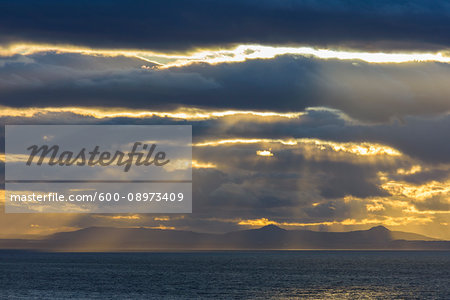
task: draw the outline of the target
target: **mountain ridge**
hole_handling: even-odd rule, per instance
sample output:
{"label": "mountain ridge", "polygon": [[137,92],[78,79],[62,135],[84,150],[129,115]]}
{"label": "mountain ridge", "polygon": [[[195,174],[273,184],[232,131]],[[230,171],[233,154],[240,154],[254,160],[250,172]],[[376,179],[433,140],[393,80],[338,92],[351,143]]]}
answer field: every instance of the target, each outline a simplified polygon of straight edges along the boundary
{"label": "mountain ridge", "polygon": [[178,230],[168,230],[145,228],[89,227],[69,232],[59,232],[38,240],[32,240],[6,239],[0,240],[0,249],[27,249],[49,251],[117,251],[194,250],[312,250],[331,250],[335,249],[360,250],[450,250],[450,241],[441,241],[413,233],[397,231],[392,231],[382,226],[373,227],[367,230],[362,230],[343,232],[326,232],[307,230],[287,230],[272,224],[259,228],[236,231],[220,234],[206,233]]}

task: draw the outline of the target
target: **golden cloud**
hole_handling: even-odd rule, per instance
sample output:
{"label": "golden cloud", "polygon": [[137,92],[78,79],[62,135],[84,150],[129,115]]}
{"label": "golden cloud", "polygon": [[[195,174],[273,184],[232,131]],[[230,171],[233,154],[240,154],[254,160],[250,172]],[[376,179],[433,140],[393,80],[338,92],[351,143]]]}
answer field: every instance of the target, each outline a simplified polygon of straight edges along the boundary
{"label": "golden cloud", "polygon": [[256,151],[256,153],[258,156],[262,156],[271,157],[274,155],[270,150],[260,150]]}
{"label": "golden cloud", "polygon": [[300,139],[242,139],[228,139],[208,141],[192,144],[196,147],[206,147],[208,146],[213,147],[225,145],[240,144],[263,144],[276,143],[289,146],[293,146],[297,145],[304,146],[312,146],[317,150],[338,152],[362,156],[374,156],[378,155],[397,156],[402,156],[401,152],[391,147],[375,143],[363,142],[337,142],[315,139],[310,139],[306,138]]}
{"label": "golden cloud", "polygon": [[238,225],[246,226],[259,227],[263,226],[272,225],[294,227],[318,226],[323,225],[327,226],[336,225],[374,225],[397,226],[411,224],[425,224],[433,222],[432,218],[428,216],[421,216],[417,217],[413,216],[408,216],[396,217],[386,216],[381,218],[372,218],[374,219],[367,218],[359,219],[350,218],[340,221],[335,221],[313,222],[308,223],[300,222],[278,222],[270,220],[266,218],[254,219],[242,220],[238,221]]}
{"label": "golden cloud", "polygon": [[202,162],[195,160],[193,160],[192,163],[192,167],[197,169],[201,169],[205,168],[209,169],[210,168],[216,168],[217,166],[218,165],[208,162]]}
{"label": "golden cloud", "polygon": [[410,183],[399,181],[391,180],[382,184],[381,187],[390,193],[391,195],[404,197],[417,200],[425,200],[431,198],[435,196],[441,196],[448,201],[450,201],[450,181],[439,182],[437,181],[433,181],[420,185],[415,185]]}
{"label": "golden cloud", "polygon": [[180,67],[195,63],[206,63],[210,64],[231,63],[238,63],[253,59],[272,59],[281,55],[297,55],[322,59],[359,60],[371,63],[400,63],[429,61],[445,63],[450,63],[450,57],[446,56],[442,52],[432,53],[428,52],[400,53],[365,52],[324,49],[318,49],[310,47],[293,47],[250,45],[239,45],[233,48],[225,49],[200,49],[193,51],[174,53],[168,53],[131,49],[97,49],[67,45],[35,44],[25,43],[0,47],[0,56],[27,55],[43,52],[68,53],[76,53],[84,55],[111,57],[123,56],[136,58],[156,65],[160,68]]}
{"label": "golden cloud", "polygon": [[33,107],[23,108],[16,108],[0,106],[0,117],[18,117],[23,118],[42,117],[42,115],[53,113],[70,113],[86,117],[92,117],[97,119],[114,118],[150,118],[154,117],[174,119],[191,120],[201,120],[214,119],[237,116],[243,116],[265,118],[282,118],[291,119],[300,117],[305,114],[302,112],[292,112],[282,113],[267,111],[227,110],[217,111],[183,107],[173,111],[146,111],[123,108],[113,108],[99,107],[95,108],[87,107],[53,107],[37,108]]}

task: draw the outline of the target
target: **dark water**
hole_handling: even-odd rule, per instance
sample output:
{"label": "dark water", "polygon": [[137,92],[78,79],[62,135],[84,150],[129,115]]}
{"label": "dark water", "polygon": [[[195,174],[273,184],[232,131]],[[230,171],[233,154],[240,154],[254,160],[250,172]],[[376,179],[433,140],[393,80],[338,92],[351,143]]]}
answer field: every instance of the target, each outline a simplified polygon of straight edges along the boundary
{"label": "dark water", "polygon": [[209,298],[220,299],[270,299],[274,298],[343,299],[450,299],[450,252],[387,252],[353,251],[245,252],[146,253],[42,253],[4,251],[0,253],[0,297],[18,299],[41,298],[105,298],[128,299],[147,298],[188,299]]}

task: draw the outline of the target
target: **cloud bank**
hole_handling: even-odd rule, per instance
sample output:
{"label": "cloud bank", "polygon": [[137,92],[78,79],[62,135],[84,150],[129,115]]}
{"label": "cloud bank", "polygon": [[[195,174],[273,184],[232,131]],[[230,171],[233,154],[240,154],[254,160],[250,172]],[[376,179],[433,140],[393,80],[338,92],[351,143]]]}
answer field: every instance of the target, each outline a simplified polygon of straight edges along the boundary
{"label": "cloud bank", "polygon": [[446,49],[450,46],[449,30],[450,6],[446,0],[430,1],[421,0],[407,1],[375,1],[337,0],[315,1],[297,0],[285,1],[267,0],[263,1],[245,0],[241,1],[198,0],[190,1],[172,0],[155,3],[146,1],[81,1],[64,1],[46,0],[37,2],[29,0],[11,1],[0,1],[0,42],[5,44],[27,41],[45,43],[73,44],[93,47],[171,50],[177,50],[246,43],[271,44],[303,44],[324,47],[329,46],[372,50],[377,49],[391,50]]}

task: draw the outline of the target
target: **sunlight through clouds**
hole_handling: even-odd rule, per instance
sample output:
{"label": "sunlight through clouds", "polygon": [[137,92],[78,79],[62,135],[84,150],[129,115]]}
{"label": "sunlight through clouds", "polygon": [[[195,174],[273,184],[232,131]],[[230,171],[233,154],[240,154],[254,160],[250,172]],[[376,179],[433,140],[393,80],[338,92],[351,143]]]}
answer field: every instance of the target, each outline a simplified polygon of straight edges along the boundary
{"label": "sunlight through clouds", "polygon": [[[390,147],[374,143],[363,142],[361,143],[323,141],[325,140],[303,138],[301,139],[228,139],[202,142],[193,144],[194,147],[205,147],[210,146],[214,147],[218,146],[234,144],[250,144],[273,143],[277,143],[288,146],[303,145],[312,145],[318,149],[323,151],[328,150],[352,154],[360,156],[373,156],[377,155],[400,156],[403,154],[397,150]],[[270,154],[269,152],[262,152],[257,155],[265,155]]]}
{"label": "sunlight through clouds", "polygon": [[127,57],[133,57],[151,63],[158,65],[157,68],[161,68],[180,67],[195,63],[219,64],[222,63],[237,63],[252,59],[272,59],[280,55],[295,55],[325,59],[354,60],[359,60],[370,63],[395,63],[418,62],[433,62],[450,63],[450,57],[445,55],[441,52],[432,53],[428,52],[392,53],[350,51],[327,49],[318,49],[311,47],[295,47],[273,46],[256,45],[248,44],[239,45],[234,48],[226,49],[201,49],[175,54],[133,49],[101,49],[85,48],[73,45],[28,44],[24,43],[0,47],[0,56],[27,55],[44,52],[67,53],[75,53],[86,55],[112,57],[122,56]]}
{"label": "sunlight through clouds", "polygon": [[268,118],[281,118],[294,119],[303,116],[305,112],[290,112],[286,113],[265,111],[231,110],[209,110],[194,108],[182,108],[172,111],[156,111],[134,110],[130,108],[111,108],[101,107],[97,108],[85,107],[35,107],[19,108],[0,106],[0,117],[16,117],[27,118],[38,117],[46,114],[57,113],[68,113],[100,119],[111,118],[150,118],[154,117],[175,119],[192,120],[204,120],[237,116],[244,116]]}

